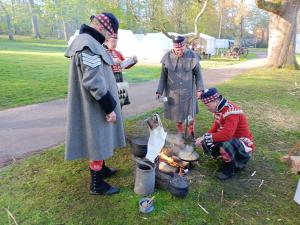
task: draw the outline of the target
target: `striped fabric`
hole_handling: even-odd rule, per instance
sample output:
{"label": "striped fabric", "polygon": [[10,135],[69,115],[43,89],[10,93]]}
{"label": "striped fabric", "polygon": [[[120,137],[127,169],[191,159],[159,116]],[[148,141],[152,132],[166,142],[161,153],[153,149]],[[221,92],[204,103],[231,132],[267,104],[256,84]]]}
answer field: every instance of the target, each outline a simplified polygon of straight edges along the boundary
{"label": "striped fabric", "polygon": [[184,47],[185,43],[183,42],[185,41],[178,43],[173,43],[173,48],[180,48]]}
{"label": "striped fabric", "polygon": [[238,139],[232,139],[232,140],[225,142],[217,143],[216,145],[220,147],[223,147],[226,152],[234,163],[236,168],[244,168],[249,160],[250,158],[250,154],[246,152],[243,143]]}
{"label": "striped fabric", "polygon": [[214,95],[204,98],[201,99],[204,104],[206,104],[215,100],[219,97],[219,93],[215,93]]}
{"label": "striped fabric", "polygon": [[105,28],[107,30],[112,34],[114,33],[112,25],[109,19],[106,15],[102,14],[98,15],[96,17],[98,20]]}
{"label": "striped fabric", "polygon": [[101,65],[101,63],[100,56],[98,55],[94,55],[92,56],[83,52],[82,55],[82,60],[83,64],[84,64],[90,67],[94,68],[100,65]]}
{"label": "striped fabric", "polygon": [[[109,50],[107,49],[108,52],[113,59],[119,59],[123,60],[124,59],[120,58],[119,54],[114,50]],[[123,72],[122,71],[122,69],[119,63],[117,64],[113,64],[112,67],[113,73]]]}

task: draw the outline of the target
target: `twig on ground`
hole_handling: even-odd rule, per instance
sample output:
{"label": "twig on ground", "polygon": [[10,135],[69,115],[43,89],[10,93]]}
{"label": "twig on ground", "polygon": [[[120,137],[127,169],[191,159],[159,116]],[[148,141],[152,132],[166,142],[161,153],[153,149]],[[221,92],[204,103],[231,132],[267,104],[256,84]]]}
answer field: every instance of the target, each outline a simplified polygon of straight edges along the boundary
{"label": "twig on ground", "polygon": [[245,220],[245,218],[236,213],[234,214],[236,215],[242,219],[243,220]]}
{"label": "twig on ground", "polygon": [[263,185],[264,181],[262,178],[260,185],[259,184],[258,188],[259,190],[262,185]]}
{"label": "twig on ground", "polygon": [[221,195],[221,204],[223,201],[223,190],[222,188]]}
{"label": "twig on ground", "polygon": [[6,208],[4,208],[4,209],[13,220],[16,225],[18,225],[18,222],[17,224],[16,220],[10,211]]}
{"label": "twig on ground", "polygon": [[251,175],[252,178],[256,173],[256,171],[254,171]]}
{"label": "twig on ground", "polygon": [[241,180],[254,181],[261,181],[263,179],[257,179],[253,178],[255,179],[238,179]]}
{"label": "twig on ground", "polygon": [[198,203],[198,205],[205,213],[209,214],[209,212],[202,206],[200,206],[202,205]]}

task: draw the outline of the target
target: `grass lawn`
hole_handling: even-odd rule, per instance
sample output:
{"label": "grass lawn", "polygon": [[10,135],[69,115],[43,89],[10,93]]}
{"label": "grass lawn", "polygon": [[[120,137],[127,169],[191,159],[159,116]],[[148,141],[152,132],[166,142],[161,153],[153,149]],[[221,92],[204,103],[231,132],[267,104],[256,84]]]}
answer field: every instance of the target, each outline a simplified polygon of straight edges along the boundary
{"label": "grass lawn", "polygon": [[[236,175],[232,180],[221,182],[214,177],[218,164],[201,153],[200,161],[196,164],[191,175],[191,184],[187,197],[182,199],[175,198],[165,191],[158,190],[153,194],[156,198],[154,203],[155,209],[150,215],[139,214],[137,203],[140,197],[133,192],[134,180],[134,164],[131,158],[129,146],[117,151],[114,157],[108,160],[107,164],[119,168],[119,173],[108,181],[122,188],[121,192],[113,196],[92,196],[88,194],[89,180],[89,174],[86,160],[67,162],[63,160],[64,146],[50,149],[41,154],[37,154],[0,170],[0,224],[14,224],[8,215],[8,211],[13,215],[18,224],[92,224],[235,224],[246,225],[279,224],[292,225],[299,224],[300,218],[300,206],[293,201],[295,190],[299,177],[291,173],[289,168],[280,161],[280,157],[288,153],[300,139],[300,96],[294,96],[287,93],[294,86],[294,82],[300,83],[299,71],[275,70],[260,69],[251,71],[219,86],[219,90],[227,97],[241,107],[247,115],[257,148],[246,170]],[[128,136],[140,135],[146,132],[146,127],[141,123],[149,113],[144,115],[126,120],[126,131]],[[209,127],[213,119],[211,114],[202,107],[197,119],[197,135],[203,134]],[[163,120],[164,127],[170,133],[174,132],[174,124]],[[204,207],[210,214],[205,213],[198,204]]]}
{"label": "grass lawn", "polygon": [[[66,48],[67,47],[65,41],[44,39],[38,40],[34,40],[28,37],[24,37],[16,36],[16,41],[8,41],[6,36],[0,36],[0,66],[1,70],[0,97],[0,110],[13,107],[47,101],[66,97],[67,93],[68,66],[69,60],[63,56]],[[148,66],[139,64],[134,67],[125,71],[125,79],[129,82],[140,82],[159,78],[160,74],[160,66]],[[200,63],[203,68],[208,68],[240,63],[235,59],[228,59],[214,58],[211,60],[205,60]]]}

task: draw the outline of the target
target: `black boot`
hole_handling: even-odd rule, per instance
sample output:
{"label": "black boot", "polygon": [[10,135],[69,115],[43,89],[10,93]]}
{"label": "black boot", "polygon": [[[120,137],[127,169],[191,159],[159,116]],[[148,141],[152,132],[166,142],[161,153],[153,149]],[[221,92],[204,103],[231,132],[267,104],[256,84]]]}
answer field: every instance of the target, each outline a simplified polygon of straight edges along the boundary
{"label": "black boot", "polygon": [[115,194],[119,192],[119,189],[110,185],[103,180],[103,176],[101,171],[95,171],[90,169],[91,176],[90,193],[94,195],[108,195]]}
{"label": "black boot", "polygon": [[234,175],[234,162],[227,162],[218,170],[216,175],[218,179],[222,180],[226,180],[230,178]]}
{"label": "black boot", "polygon": [[105,165],[105,161],[103,160],[102,170],[101,170],[103,177],[103,178],[107,178],[113,175],[117,172],[117,169],[113,168],[110,168]]}

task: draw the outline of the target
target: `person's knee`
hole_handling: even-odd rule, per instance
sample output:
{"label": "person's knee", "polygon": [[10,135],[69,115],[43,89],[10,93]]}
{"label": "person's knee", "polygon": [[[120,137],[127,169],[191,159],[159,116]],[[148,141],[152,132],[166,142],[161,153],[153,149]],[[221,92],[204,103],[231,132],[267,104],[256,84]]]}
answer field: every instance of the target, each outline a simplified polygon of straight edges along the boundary
{"label": "person's knee", "polygon": [[220,147],[220,148],[219,152],[221,157],[224,162],[231,162],[232,160],[231,154],[227,152],[224,148],[225,147]]}

